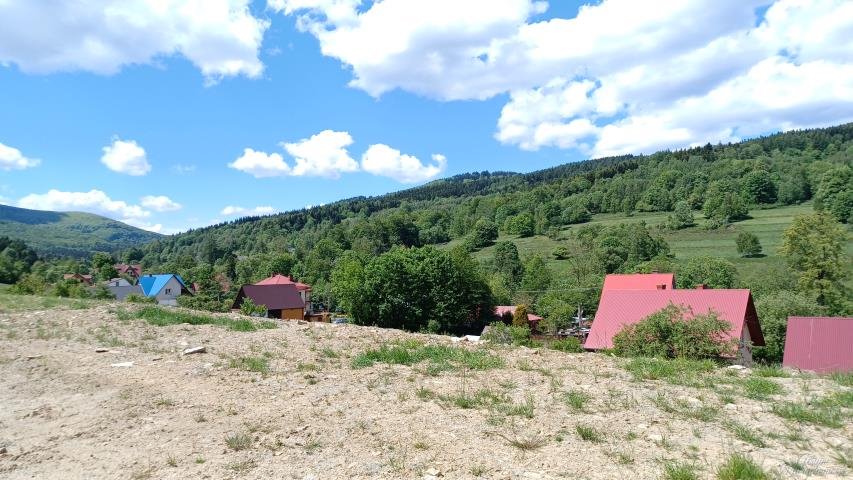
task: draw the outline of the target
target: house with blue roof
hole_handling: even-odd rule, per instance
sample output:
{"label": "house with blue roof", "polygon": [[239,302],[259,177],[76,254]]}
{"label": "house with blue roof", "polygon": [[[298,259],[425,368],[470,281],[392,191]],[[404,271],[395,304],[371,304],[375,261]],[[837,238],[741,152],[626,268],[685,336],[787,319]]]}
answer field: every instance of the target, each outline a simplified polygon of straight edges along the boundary
{"label": "house with blue roof", "polygon": [[177,306],[177,300],[180,295],[193,294],[179,274],[160,274],[154,275],[146,274],[139,278],[139,283],[145,296],[151,298],[155,298],[160,305],[164,305]]}

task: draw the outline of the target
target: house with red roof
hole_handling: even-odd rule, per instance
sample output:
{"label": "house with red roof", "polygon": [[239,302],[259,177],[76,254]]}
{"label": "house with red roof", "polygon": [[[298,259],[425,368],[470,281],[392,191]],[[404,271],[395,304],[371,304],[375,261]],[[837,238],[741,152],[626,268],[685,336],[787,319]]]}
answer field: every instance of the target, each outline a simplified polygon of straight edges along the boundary
{"label": "house with red roof", "polygon": [[268,284],[243,285],[239,291],[232,306],[232,310],[239,310],[246,298],[250,298],[256,305],[266,306],[268,318],[277,318],[291,320],[304,320],[305,304],[294,283],[270,283]]}
{"label": "house with red roof", "polygon": [[125,275],[129,277],[133,278],[137,280],[142,276],[142,269],[141,265],[137,264],[129,264],[119,263],[114,265],[114,267],[120,276]]}
{"label": "house with red roof", "polygon": [[853,371],[853,317],[789,317],[787,323],[786,339],[784,349],[783,366],[822,373],[840,372],[844,373]]}
{"label": "house with red roof", "polygon": [[608,275],[605,279],[605,286],[584,347],[591,350],[609,349],[613,347],[613,337],[627,325],[634,324],[672,304],[686,308],[688,316],[713,313],[732,325],[727,335],[738,342],[737,361],[746,364],[751,363],[753,346],[764,346],[764,340],[751,294],[748,289],[708,289],[703,284],[694,289],[674,289],[674,276],[670,274],[638,274],[634,275]]}
{"label": "house with red roof", "polygon": [[[503,306],[496,306],[495,309],[494,314],[497,320],[506,322],[507,318],[511,321],[518,306],[516,305],[505,305]],[[537,330],[538,324],[543,318],[537,315],[528,312],[527,315],[528,324],[533,331]]]}
{"label": "house with red roof", "polygon": [[84,284],[88,286],[92,286],[94,284],[93,275],[74,273],[72,274],[64,274],[63,277],[64,280],[75,280]]}
{"label": "house with red roof", "polygon": [[254,284],[255,285],[293,285],[299,294],[304,304],[306,313],[311,310],[311,294],[312,286],[299,282],[293,281],[290,276],[286,276],[278,274],[273,275]]}

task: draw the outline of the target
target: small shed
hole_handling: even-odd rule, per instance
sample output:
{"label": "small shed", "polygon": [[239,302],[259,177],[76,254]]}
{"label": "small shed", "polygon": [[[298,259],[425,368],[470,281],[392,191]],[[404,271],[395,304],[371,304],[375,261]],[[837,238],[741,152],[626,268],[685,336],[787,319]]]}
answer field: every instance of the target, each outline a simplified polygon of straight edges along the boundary
{"label": "small shed", "polygon": [[731,324],[729,337],[738,341],[738,361],[745,364],[752,363],[751,346],[764,346],[765,343],[751,294],[749,289],[659,289],[655,288],[650,290],[604,290],[584,348],[594,350],[613,348],[613,337],[627,325],[637,323],[652,314],[672,304],[686,307],[693,315],[714,313]]}
{"label": "small shed", "polygon": [[784,349],[783,366],[812,371],[819,373],[844,372],[853,372],[853,317],[789,317],[787,323],[786,341]]}
{"label": "small shed", "polygon": [[267,317],[272,318],[303,320],[305,304],[294,284],[273,284],[269,285],[243,285],[238,293],[232,306],[232,310],[239,310],[245,298],[250,298],[256,305],[264,305],[267,309]]}

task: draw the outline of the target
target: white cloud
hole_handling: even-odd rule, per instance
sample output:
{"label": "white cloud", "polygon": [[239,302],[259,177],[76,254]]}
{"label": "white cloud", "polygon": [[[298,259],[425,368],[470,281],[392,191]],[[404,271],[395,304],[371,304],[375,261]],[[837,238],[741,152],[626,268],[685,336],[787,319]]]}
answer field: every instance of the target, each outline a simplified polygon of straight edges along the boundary
{"label": "white cloud", "polygon": [[250,148],[245,148],[242,156],[238,157],[234,162],[228,164],[228,167],[250,174],[257,178],[261,178],[281,176],[289,174],[291,170],[290,166],[285,163],[281,154],[276,153],[268,154],[264,152],[254,150]]}
{"label": "white cloud", "polygon": [[329,130],[325,130],[306,139],[293,143],[284,143],[282,147],[296,160],[290,175],[299,176],[307,175],[331,178],[339,178],[341,173],[358,171],[358,163],[348,154],[347,147],[352,144],[353,140],[349,133]]}
{"label": "white cloud", "polygon": [[153,196],[149,195],[141,198],[140,202],[143,207],[148,208],[157,212],[163,212],[176,211],[181,209],[182,205],[172,200],[166,196]]}
{"label": "white cloud", "polygon": [[277,211],[271,206],[260,206],[252,208],[245,208],[237,206],[230,206],[230,205],[223,208],[220,214],[227,217],[240,216],[252,216],[269,215]]}
{"label": "white cloud", "polygon": [[256,151],[250,148],[245,149],[243,155],[227,166],[250,174],[258,178],[285,176],[319,176],[329,178],[339,178],[341,173],[358,171],[358,163],[348,154],[347,147],[352,144],[353,140],[349,133],[329,130],[325,130],[310,137],[294,143],[285,143],[281,144],[288,154],[294,158],[294,166],[287,164],[281,154]]}
{"label": "white cloud", "polygon": [[25,157],[20,150],[0,143],[0,170],[21,170],[38,166],[41,160]]}
{"label": "white cloud", "polygon": [[150,217],[150,212],[137,205],[132,205],[120,200],[114,200],[102,191],[94,189],[87,192],[69,192],[52,189],[43,194],[29,194],[18,201],[18,207],[41,210],[62,211],[80,211],[93,213],[116,219],[138,219]]}
{"label": "white cloud", "polygon": [[375,144],[370,146],[362,156],[361,163],[362,170],[372,174],[389,177],[403,183],[416,183],[433,178],[443,172],[446,166],[446,158],[440,154],[431,155],[435,164],[425,165],[416,157],[404,154],[397,150],[383,144]]}
{"label": "white cloud", "polygon": [[214,82],[224,77],[242,75],[254,78],[261,75],[264,67],[258,57],[264,34],[270,22],[252,16],[249,8],[250,0],[102,0],[95,2],[70,2],[0,1],[0,64],[14,64],[26,73],[48,73],[62,71],[86,71],[112,75],[128,64],[156,64],[160,58],[180,54],[198,67],[208,82]]}
{"label": "white cloud", "polygon": [[145,175],[151,171],[151,166],[147,160],[145,150],[134,141],[124,141],[116,138],[111,145],[103,147],[103,155],[100,161],[111,170],[116,172],[134,176],[141,176]]}
{"label": "white cloud", "polygon": [[163,225],[159,223],[150,223],[134,218],[126,218],[119,221],[138,228],[156,233],[165,233],[164,230]]}
{"label": "white cloud", "polygon": [[[653,6],[633,0],[606,0],[581,7],[576,17],[532,20],[548,6],[531,0],[495,0],[485,3],[448,0],[388,0],[366,4],[353,0],[269,0],[269,8],[296,17],[298,26],[318,39],[323,54],[339,60],[353,71],[352,85],[376,97],[395,88],[441,100],[486,99],[503,93],[511,96],[501,113],[495,136],[500,142],[532,150],[543,147],[574,148],[597,155],[644,152],[653,149],[729,140],[794,127],[815,127],[853,119],[853,101],[849,95],[853,77],[848,73],[853,60],[853,2],[842,0],[780,0],[772,2],[758,26],[757,8],[768,5],[768,0],[662,0]],[[826,89],[816,93],[811,87]]]}

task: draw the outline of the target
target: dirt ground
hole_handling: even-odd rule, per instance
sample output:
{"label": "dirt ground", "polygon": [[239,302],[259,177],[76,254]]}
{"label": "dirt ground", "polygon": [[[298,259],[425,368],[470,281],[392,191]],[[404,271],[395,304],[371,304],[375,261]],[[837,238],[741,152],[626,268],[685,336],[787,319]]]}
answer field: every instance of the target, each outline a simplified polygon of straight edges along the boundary
{"label": "dirt ground", "polygon": [[[770,412],[775,403],[851,389],[833,380],[807,375],[770,379],[783,387],[783,392],[760,401],[707,388],[684,387],[659,380],[637,381],[623,367],[625,361],[598,354],[569,354],[548,350],[460,344],[458,348],[487,349],[504,359],[505,367],[488,370],[443,372],[434,376],[421,367],[381,364],[353,369],[352,358],[385,342],[416,338],[428,343],[451,343],[449,338],[358,326],[283,322],[278,328],[245,333],[208,325],[153,326],[140,319],[118,320],[115,304],[80,310],[47,310],[0,314],[0,452],[0,478],[110,478],[255,478],[332,479],[347,478],[660,479],[666,463],[674,461],[693,465],[702,478],[714,478],[716,469],[733,452],[745,453],[781,478],[852,478],[843,456],[850,453],[852,430],[848,415],[840,429],[793,422]],[[486,388],[504,394],[521,409],[464,408],[445,399]],[[712,407],[703,419],[661,409],[662,398],[687,408]],[[739,439],[727,425],[734,420],[762,438],[763,446]],[[245,358],[268,359],[269,372],[252,371]],[[583,440],[576,426],[591,426],[598,438]],[[570,391],[587,399],[579,410],[567,400]],[[186,347],[206,346],[206,354],[180,355]],[[714,375],[751,375],[749,371],[722,370]]]}

